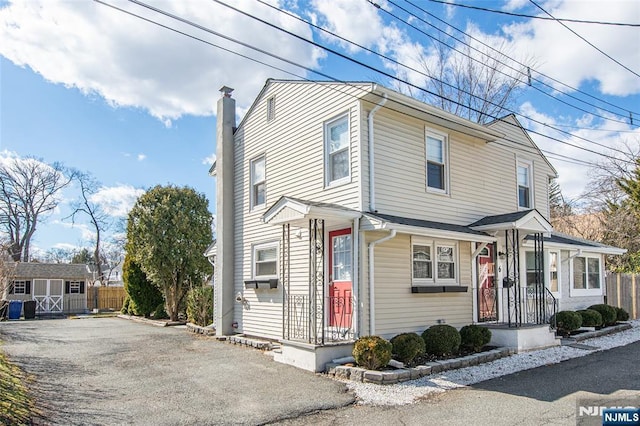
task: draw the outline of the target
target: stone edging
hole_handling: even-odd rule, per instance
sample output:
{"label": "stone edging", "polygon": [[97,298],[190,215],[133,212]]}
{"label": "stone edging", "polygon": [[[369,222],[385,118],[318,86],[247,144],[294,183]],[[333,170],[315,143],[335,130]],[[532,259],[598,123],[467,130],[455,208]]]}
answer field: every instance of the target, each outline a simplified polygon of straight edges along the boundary
{"label": "stone edging", "polygon": [[186,326],[187,330],[193,333],[200,334],[207,336],[213,336],[215,333],[215,329],[211,327],[204,327],[191,323],[187,323]]}
{"label": "stone edging", "polygon": [[346,379],[358,382],[382,384],[383,385],[392,384],[417,379],[432,374],[438,373],[443,371],[467,367],[493,361],[516,353],[515,349],[505,348],[500,348],[463,357],[439,361],[431,362],[411,368],[406,368],[389,371],[377,371],[331,363],[327,364],[327,374],[339,379]]}
{"label": "stone edging", "polygon": [[150,324],[156,326],[165,327],[170,326],[185,325],[186,323],[185,321],[181,321],[159,320],[154,320],[146,318],[121,314],[116,317],[124,319]]}
{"label": "stone edging", "polygon": [[575,341],[581,341],[592,338],[598,337],[623,331],[632,328],[632,325],[628,323],[623,323],[593,331],[583,333],[573,336],[571,336],[567,339],[571,339]]}

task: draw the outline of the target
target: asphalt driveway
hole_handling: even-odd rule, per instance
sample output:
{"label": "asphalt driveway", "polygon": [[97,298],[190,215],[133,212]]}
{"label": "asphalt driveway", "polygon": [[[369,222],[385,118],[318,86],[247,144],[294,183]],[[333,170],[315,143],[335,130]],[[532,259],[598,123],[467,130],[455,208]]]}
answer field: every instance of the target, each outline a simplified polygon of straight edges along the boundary
{"label": "asphalt driveway", "polygon": [[315,411],[340,407],[351,404],[354,398],[341,383],[289,366],[277,363],[260,351],[231,345],[188,333],[183,329],[158,327],[115,318],[94,318],[90,319],[0,322],[0,340],[5,341],[2,348],[11,360],[34,377],[30,386],[37,398],[37,403],[44,411],[43,424],[86,425],[142,424],[155,425],[260,424],[298,416]]}

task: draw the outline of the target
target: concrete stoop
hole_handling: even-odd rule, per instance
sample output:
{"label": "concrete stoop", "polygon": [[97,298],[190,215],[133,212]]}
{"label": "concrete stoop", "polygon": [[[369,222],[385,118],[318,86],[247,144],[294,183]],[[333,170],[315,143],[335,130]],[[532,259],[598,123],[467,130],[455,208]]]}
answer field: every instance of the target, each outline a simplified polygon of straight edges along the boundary
{"label": "concrete stoop", "polygon": [[519,327],[508,327],[504,325],[486,325],[490,330],[492,334],[490,345],[494,346],[511,348],[517,352],[522,352],[553,347],[561,345],[561,339],[555,336],[555,332],[547,324],[541,325],[530,325]]}

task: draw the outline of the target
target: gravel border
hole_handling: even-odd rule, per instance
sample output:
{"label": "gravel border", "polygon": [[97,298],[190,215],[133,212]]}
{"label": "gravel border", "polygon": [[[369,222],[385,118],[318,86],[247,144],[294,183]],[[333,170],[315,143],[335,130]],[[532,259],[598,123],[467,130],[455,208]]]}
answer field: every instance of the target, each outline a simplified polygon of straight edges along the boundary
{"label": "gravel border", "polygon": [[602,351],[640,341],[640,320],[629,321],[631,328],[614,334],[582,340],[581,343],[591,348],[587,349],[568,346],[560,346],[516,354],[480,365],[462,368],[431,375],[401,383],[382,386],[372,383],[366,383],[336,378],[341,381],[346,382],[347,388],[356,394],[357,404],[382,406],[411,404],[431,394],[444,392],[451,389],[462,387],[516,372],[556,363],[573,358],[585,356],[597,351]]}

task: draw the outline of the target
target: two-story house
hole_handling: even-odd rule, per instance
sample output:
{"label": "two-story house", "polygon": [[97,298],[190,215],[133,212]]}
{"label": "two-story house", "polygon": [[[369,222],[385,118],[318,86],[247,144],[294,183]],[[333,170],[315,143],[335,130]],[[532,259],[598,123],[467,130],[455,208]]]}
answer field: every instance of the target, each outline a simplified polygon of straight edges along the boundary
{"label": "two-story house", "polygon": [[[351,353],[354,338],[374,334],[389,338],[404,331],[421,332],[437,322],[459,327],[473,323],[499,324],[494,333],[495,343],[524,348],[556,344],[547,324],[554,310],[582,308],[604,300],[604,254],[622,253],[620,249],[554,234],[549,221],[548,186],[557,173],[513,115],[484,126],[471,122],[374,83],[345,83],[269,80],[237,127],[233,90],[223,86],[217,114],[217,160],[210,172],[217,180],[217,237],[216,248],[215,325],[218,335],[238,333],[281,341],[282,351],[275,359],[315,371],[323,371],[325,362]],[[503,330],[543,330],[535,336],[505,336]],[[520,327],[538,323],[539,327]]]}

